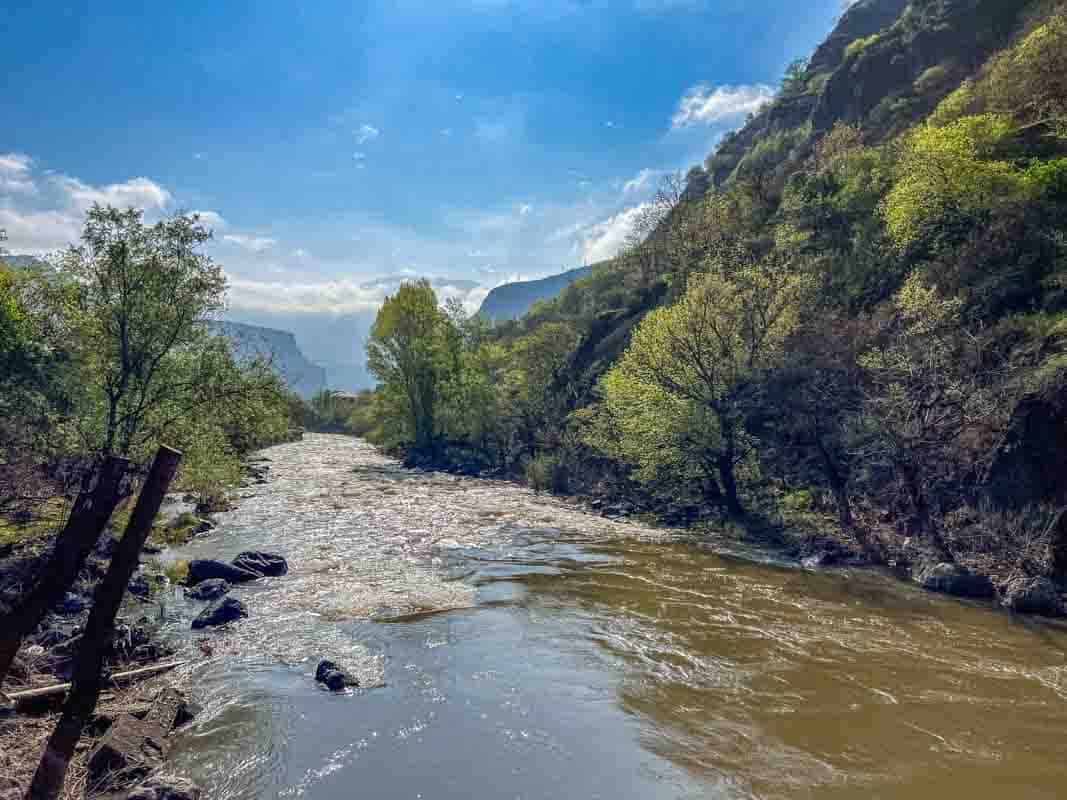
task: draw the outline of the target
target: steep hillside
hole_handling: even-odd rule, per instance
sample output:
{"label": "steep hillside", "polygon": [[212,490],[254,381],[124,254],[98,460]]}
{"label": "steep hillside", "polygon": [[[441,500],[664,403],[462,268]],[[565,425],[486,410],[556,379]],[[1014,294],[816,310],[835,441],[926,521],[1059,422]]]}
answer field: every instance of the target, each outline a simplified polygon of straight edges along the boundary
{"label": "steep hillside", "polygon": [[324,368],[308,360],[300,350],[292,333],[280,330],[230,321],[211,322],[212,328],[232,342],[235,352],[239,358],[265,358],[270,360],[275,371],[300,397],[309,398],[326,387],[326,372]]}
{"label": "steep hillside", "polygon": [[492,321],[501,321],[518,319],[527,313],[535,303],[553,299],[574,282],[589,275],[591,271],[589,267],[582,267],[560,274],[537,280],[504,284],[493,289],[484,300],[479,311],[480,315]]}

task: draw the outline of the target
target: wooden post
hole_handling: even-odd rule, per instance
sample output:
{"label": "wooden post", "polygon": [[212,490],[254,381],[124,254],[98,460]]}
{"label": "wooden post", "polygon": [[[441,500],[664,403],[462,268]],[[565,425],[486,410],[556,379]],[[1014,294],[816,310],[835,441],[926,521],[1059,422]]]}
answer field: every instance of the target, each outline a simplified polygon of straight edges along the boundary
{"label": "wooden post", "polygon": [[127,459],[112,456],[106,459],[96,474],[81,491],[62,531],[57,538],[52,556],[34,586],[8,614],[0,619],[0,686],[1,688],[23,639],[35,629],[50,608],[63,597],[73,584],[86,559],[96,544],[114,509],[125,496],[126,488],[123,481],[130,465]]}
{"label": "wooden post", "polygon": [[111,560],[107,574],[97,587],[90,615],[74,665],[72,683],[61,717],[48,742],[27,795],[28,800],[55,800],[60,794],[68,767],[83,729],[93,714],[101,691],[104,660],[111,645],[116,615],[131,578],[137,568],[141,551],[170,484],[175,475],[182,456],[180,452],[164,446],[159,449],[125,532]]}

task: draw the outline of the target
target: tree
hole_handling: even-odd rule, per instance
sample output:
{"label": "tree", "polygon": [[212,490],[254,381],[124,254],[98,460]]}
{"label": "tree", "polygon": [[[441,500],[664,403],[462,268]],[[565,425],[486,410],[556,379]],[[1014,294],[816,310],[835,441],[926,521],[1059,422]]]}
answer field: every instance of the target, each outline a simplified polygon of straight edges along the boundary
{"label": "tree", "polygon": [[617,436],[593,435],[591,445],[612,451],[639,467],[638,477],[651,481],[661,469],[684,475],[702,475],[706,495],[735,515],[743,514],[735,468],[747,458],[751,443],[744,430],[740,402],[743,384],[776,361],[786,337],[794,330],[812,283],[807,277],[753,262],[740,252],[730,270],[718,270],[695,282],[675,305],[652,312],[636,329],[630,347],[602,380],[600,388],[608,424],[599,430],[614,430]]}
{"label": "tree", "polygon": [[55,289],[71,334],[90,404],[83,429],[91,448],[106,453],[128,454],[159,436],[178,419],[229,394],[231,386],[215,382],[221,355],[202,322],[223,307],[225,280],[221,268],[199,250],[211,235],[195,218],[179,215],[152,225],[144,224],[142,212],[94,205],[88,213],[80,245],[68,249],[61,260],[62,272],[73,281]]}
{"label": "tree", "polygon": [[448,351],[447,331],[448,319],[439,307],[436,295],[429,282],[425,279],[402,284],[396,294],[387,298],[375,319],[367,345],[368,368],[403,405],[403,416],[416,451],[426,454],[434,453],[437,443],[437,418],[441,387],[445,374]]}

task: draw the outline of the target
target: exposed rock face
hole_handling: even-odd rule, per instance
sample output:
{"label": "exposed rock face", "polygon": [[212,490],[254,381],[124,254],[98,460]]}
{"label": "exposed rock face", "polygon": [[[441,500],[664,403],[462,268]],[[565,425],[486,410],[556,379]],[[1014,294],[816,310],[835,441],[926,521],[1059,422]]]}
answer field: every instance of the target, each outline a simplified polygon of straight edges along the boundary
{"label": "exposed rock face", "polygon": [[536,302],[554,298],[572,283],[590,274],[591,268],[583,267],[539,280],[505,284],[492,289],[483,302],[478,313],[491,321],[500,321],[518,319],[525,315]]}
{"label": "exposed rock face", "polygon": [[901,15],[909,0],[858,0],[847,9],[831,34],[816,50],[809,63],[809,70],[816,73],[836,69],[843,61],[846,49],[852,41],[870,36],[892,24]]}
{"label": "exposed rock face", "polygon": [[224,597],[215,601],[201,612],[192,622],[192,629],[200,629],[206,627],[214,627],[226,624],[248,616],[247,610],[243,603],[233,597]]}
{"label": "exposed rock face", "polygon": [[117,718],[90,754],[88,762],[91,785],[114,786],[117,780],[133,782],[143,779],[162,764],[166,757],[169,743],[167,735],[173,727],[183,700],[181,693],[173,689],[164,689],[143,720],[128,714],[123,714]]}
{"label": "exposed rock face", "polygon": [[158,775],[150,778],[132,790],[127,796],[127,800],[201,800],[201,790],[196,784],[185,778],[167,775]]}
{"label": "exposed rock face", "polygon": [[285,575],[288,571],[287,561],[280,555],[257,551],[247,551],[240,554],[232,560],[233,566],[246,571],[257,573],[262,576],[269,576],[274,577]]}
{"label": "exposed rock face", "polygon": [[1008,433],[991,466],[986,485],[988,496],[1000,508],[1017,509],[1030,505],[1046,503],[1057,505],[1067,503],[1067,468],[1063,467],[1067,451],[1067,407],[1067,403],[1051,398],[1032,397],[1021,402],[1014,412]]}
{"label": "exposed rock face", "polygon": [[336,663],[328,660],[322,660],[316,670],[316,681],[322,683],[333,691],[341,691],[350,686],[359,686],[358,680],[339,667]]}
{"label": "exposed rock face", "polygon": [[218,561],[196,559],[189,563],[187,582],[191,587],[209,579],[220,578],[232,584],[247,582],[260,578],[261,574]]}
{"label": "exposed rock face", "polygon": [[1039,577],[1020,576],[1010,580],[1002,589],[1001,605],[1017,613],[1032,614],[1054,617],[1061,617],[1066,614],[1062,598],[1055,584],[1047,578]]}
{"label": "exposed rock face", "polygon": [[293,391],[306,399],[321,391],[326,386],[326,372],[322,367],[309,361],[298,347],[294,336],[291,332],[230,321],[217,321],[210,323],[214,331],[230,340],[239,359],[265,358],[270,360],[274,370],[289,386]]}
{"label": "exposed rock face", "polygon": [[922,566],[915,577],[916,582],[926,590],[960,597],[981,599],[993,597],[996,591],[991,581],[987,576],[976,574],[957,564],[944,562]]}
{"label": "exposed rock face", "polygon": [[203,581],[190,588],[186,588],[184,592],[186,598],[197,601],[208,601],[215,600],[225,595],[229,590],[230,586],[226,580],[219,578],[211,578]]}

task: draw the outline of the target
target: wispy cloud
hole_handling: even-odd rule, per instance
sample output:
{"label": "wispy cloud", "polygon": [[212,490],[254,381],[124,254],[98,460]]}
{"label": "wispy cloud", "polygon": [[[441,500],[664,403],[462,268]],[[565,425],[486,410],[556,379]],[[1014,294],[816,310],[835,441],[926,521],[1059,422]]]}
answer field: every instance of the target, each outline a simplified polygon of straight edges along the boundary
{"label": "wispy cloud", "polygon": [[27,155],[18,153],[0,154],[0,191],[15,193],[35,193],[36,185],[30,177],[30,169],[34,161]]}
{"label": "wispy cloud", "polygon": [[663,174],[662,171],[648,168],[643,168],[632,178],[624,183],[622,187],[622,192],[626,195],[640,194],[651,189],[657,177]]}
{"label": "wispy cloud", "polygon": [[773,88],[764,84],[732,86],[728,85],[715,87],[705,84],[699,84],[689,89],[680,100],[676,111],[672,118],[672,128],[677,129],[699,124],[709,125],[734,119],[757,111],[773,99],[775,92]]}
{"label": "wispy cloud", "polygon": [[361,145],[378,138],[382,132],[379,129],[369,124],[362,124],[356,132],[357,143]]}
{"label": "wispy cloud", "polygon": [[271,237],[253,236],[241,234],[229,234],[222,237],[223,241],[230,243],[250,252],[255,253],[261,253],[273,247],[277,244],[277,240]]}
{"label": "wispy cloud", "polygon": [[216,231],[225,230],[228,226],[227,221],[217,212],[209,210],[195,210],[190,212],[190,216],[194,215],[198,217],[201,224]]}

